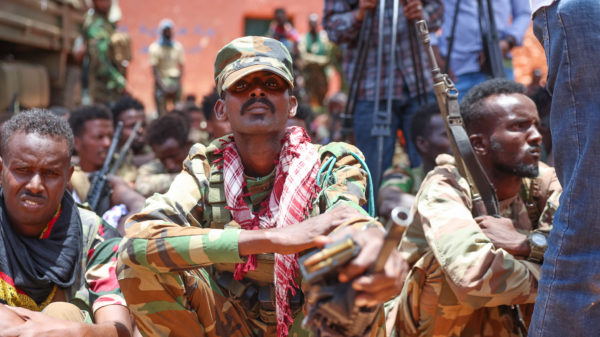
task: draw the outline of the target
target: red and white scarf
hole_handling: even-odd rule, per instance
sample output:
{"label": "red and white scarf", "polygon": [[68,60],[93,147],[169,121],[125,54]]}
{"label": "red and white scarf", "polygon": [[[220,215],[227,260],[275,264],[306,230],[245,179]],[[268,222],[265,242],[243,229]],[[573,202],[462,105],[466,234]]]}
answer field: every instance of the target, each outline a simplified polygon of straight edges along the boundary
{"label": "red and white scarf", "polygon": [[[244,229],[250,230],[274,228],[282,228],[303,221],[311,206],[311,201],[318,192],[316,177],[320,166],[320,162],[318,154],[305,130],[299,127],[289,127],[286,132],[279,158],[275,171],[275,178],[273,188],[269,197],[261,205],[261,211],[256,213],[250,210],[244,199],[248,194],[243,192],[245,187],[244,168],[234,143],[232,139],[221,151],[223,155],[223,167],[225,192],[228,208],[232,213],[234,219]],[[275,254],[274,277],[276,301],[276,312],[278,336],[287,336],[292,320],[288,294],[294,295],[296,285],[294,281],[298,265],[296,255],[285,255]],[[248,256],[247,262],[236,265],[234,276],[237,280],[241,279],[245,273],[255,269],[257,264],[256,255]]]}

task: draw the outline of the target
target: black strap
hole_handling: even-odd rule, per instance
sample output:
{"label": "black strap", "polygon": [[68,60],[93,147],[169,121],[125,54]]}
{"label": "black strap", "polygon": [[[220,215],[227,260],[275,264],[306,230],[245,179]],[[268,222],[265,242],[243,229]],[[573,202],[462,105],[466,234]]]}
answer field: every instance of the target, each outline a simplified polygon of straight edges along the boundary
{"label": "black strap", "polygon": [[457,19],[459,13],[459,9],[461,0],[457,0],[456,5],[455,3],[454,15],[453,17],[451,30],[450,34],[447,39],[448,41],[448,48],[447,53],[445,59],[445,65],[443,71],[444,73],[448,73],[450,68],[451,55],[453,48]]}

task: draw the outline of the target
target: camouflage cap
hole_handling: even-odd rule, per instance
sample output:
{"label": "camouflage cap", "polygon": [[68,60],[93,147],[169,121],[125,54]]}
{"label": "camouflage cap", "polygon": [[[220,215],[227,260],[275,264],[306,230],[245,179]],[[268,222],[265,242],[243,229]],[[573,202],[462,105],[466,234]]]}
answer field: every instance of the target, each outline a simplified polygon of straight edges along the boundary
{"label": "camouflage cap", "polygon": [[230,86],[241,78],[254,72],[266,70],[274,73],[280,76],[293,88],[293,76],[291,55],[285,46],[280,42],[274,39],[266,37],[250,36],[246,36],[234,40],[221,49],[218,53],[215,62],[214,71],[215,81],[219,95]]}

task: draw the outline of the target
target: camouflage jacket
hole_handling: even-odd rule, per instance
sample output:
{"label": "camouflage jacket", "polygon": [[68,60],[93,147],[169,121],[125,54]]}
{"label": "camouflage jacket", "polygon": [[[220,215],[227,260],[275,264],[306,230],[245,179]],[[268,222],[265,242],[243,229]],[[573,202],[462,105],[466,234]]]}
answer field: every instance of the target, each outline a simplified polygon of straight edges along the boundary
{"label": "camouflage jacket", "polygon": [[394,166],[386,170],[383,175],[380,190],[389,187],[394,187],[406,193],[416,195],[420,187],[424,177],[423,165],[411,169],[407,167]]}
{"label": "camouflage jacket", "polygon": [[[127,222],[127,233],[120,246],[119,260],[123,266],[119,267],[118,276],[120,281],[130,277],[129,269],[143,267],[160,274],[196,270],[214,270],[232,271],[236,263],[244,262],[238,252],[238,238],[241,230],[236,222],[232,220],[230,211],[225,208],[226,204],[223,185],[223,173],[218,160],[221,156],[218,152],[220,142],[218,138],[207,147],[196,143],[191,149],[188,157],[184,162],[182,171],[165,194],[155,194],[147,200],[146,207]],[[365,202],[365,189],[367,176],[358,160],[352,156],[351,151],[361,157],[359,150],[350,145],[342,143],[334,143],[323,147],[316,145],[324,168],[329,159],[334,156],[338,159],[331,167],[331,174],[321,174],[318,178],[322,188],[313,203],[312,216],[325,211],[340,202],[348,203],[363,212],[359,205]],[[257,269],[247,273],[245,279],[262,285],[273,282],[273,259],[261,258],[259,253]],[[155,313],[162,310],[175,310],[175,306],[144,302],[143,307],[130,306],[132,311],[150,312]],[[144,291],[152,292],[153,288],[145,290],[140,289],[134,293],[143,296]],[[184,335],[176,332],[170,331],[174,335]],[[203,268],[211,265],[215,267],[208,269]],[[180,306],[183,316],[185,308]],[[121,282],[122,286],[128,283]]]}
{"label": "camouflage jacket", "polygon": [[[505,315],[502,305],[523,304],[533,304],[536,297],[538,280],[541,275],[541,265],[516,258],[504,250],[495,248],[491,241],[483,233],[472,217],[471,190],[454,165],[454,159],[446,154],[437,157],[438,166],[428,174],[422,185],[412,210],[414,220],[405,233],[399,248],[403,256],[412,267],[401,294],[398,299],[399,308],[396,326],[400,336],[519,336],[512,330],[514,321]],[[533,179],[523,178],[521,192],[512,198],[500,202],[500,216],[511,219],[517,231],[526,234],[535,229],[549,232],[562,189],[553,168],[541,163],[538,177]],[[532,306],[520,305],[527,322]]]}
{"label": "camouflage jacket", "polygon": [[82,225],[83,243],[83,248],[81,256],[82,274],[78,276],[70,294],[70,301],[82,309],[88,311],[92,314],[100,308],[109,305],[126,305],[116,279],[116,254],[120,236],[114,229],[92,211],[79,207],[79,211]]}
{"label": "camouflage jacket", "polygon": [[111,36],[115,30],[115,26],[111,23],[103,16],[91,10],[87,14],[83,26],[83,35],[86,42],[87,50],[87,55],[89,59],[89,86],[90,94],[95,101],[104,102],[109,101],[122,92],[126,84],[125,76],[118,70],[111,56]]}
{"label": "camouflage jacket", "polygon": [[155,159],[141,166],[138,170],[138,174],[135,183],[135,188],[138,192],[146,197],[148,197],[156,193],[164,193],[167,191],[177,175],[177,173],[169,173],[163,164],[157,159]]}

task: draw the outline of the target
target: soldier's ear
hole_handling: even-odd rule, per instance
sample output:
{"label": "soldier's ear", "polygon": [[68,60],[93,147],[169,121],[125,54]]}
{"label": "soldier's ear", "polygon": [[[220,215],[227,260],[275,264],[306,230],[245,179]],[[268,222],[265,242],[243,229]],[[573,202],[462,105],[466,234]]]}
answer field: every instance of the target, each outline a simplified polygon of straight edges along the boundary
{"label": "soldier's ear", "polygon": [[415,139],[415,145],[419,152],[423,153],[427,153],[429,149],[428,147],[429,143],[428,142],[424,137],[420,136],[416,136]]}
{"label": "soldier's ear", "polygon": [[214,107],[214,110],[216,118],[221,121],[227,121],[228,119],[228,117],[225,111],[225,104],[223,99],[219,99],[216,103]]}
{"label": "soldier's ear", "polygon": [[288,118],[293,118],[296,114],[298,106],[298,102],[296,97],[292,95],[292,96],[289,97],[289,104]]}
{"label": "soldier's ear", "polygon": [[477,155],[482,156],[486,156],[489,152],[490,142],[488,137],[483,134],[479,133],[477,133],[469,136],[470,141],[474,151]]}

